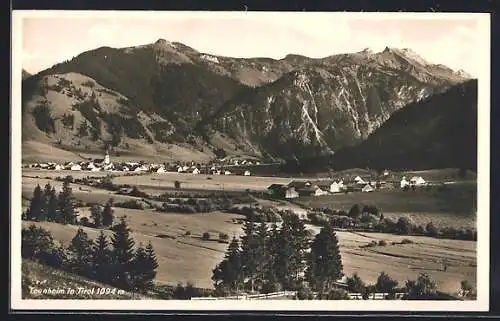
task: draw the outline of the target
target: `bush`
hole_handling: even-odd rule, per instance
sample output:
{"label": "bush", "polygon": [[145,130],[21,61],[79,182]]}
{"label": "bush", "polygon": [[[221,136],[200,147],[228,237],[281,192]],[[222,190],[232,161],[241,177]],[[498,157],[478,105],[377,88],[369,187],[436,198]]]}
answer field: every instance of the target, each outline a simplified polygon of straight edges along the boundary
{"label": "bush", "polygon": [[396,231],[398,234],[407,235],[411,234],[413,229],[413,225],[410,219],[406,217],[400,217],[397,223],[396,224]]}
{"label": "bush", "polygon": [[414,242],[414,241],[404,238],[406,239],[404,239],[399,243],[402,244],[413,244]]}
{"label": "bush", "polygon": [[432,237],[436,237],[440,234],[439,233],[438,229],[434,226],[432,222],[430,222],[426,225],[425,232],[424,230],[425,235]]}
{"label": "bush", "polygon": [[384,240],[380,240],[378,243],[379,246],[386,246],[387,244],[388,243]]}
{"label": "bush", "polygon": [[123,208],[136,209],[143,210],[144,208],[143,204],[136,200],[132,200],[121,203],[115,203],[114,206],[117,207]]}
{"label": "bush", "polygon": [[210,240],[210,233],[208,232],[204,232],[202,236],[202,239],[205,240]]}
{"label": "bush", "polygon": [[223,242],[227,242],[229,238],[229,235],[225,233],[219,233],[219,241]]}

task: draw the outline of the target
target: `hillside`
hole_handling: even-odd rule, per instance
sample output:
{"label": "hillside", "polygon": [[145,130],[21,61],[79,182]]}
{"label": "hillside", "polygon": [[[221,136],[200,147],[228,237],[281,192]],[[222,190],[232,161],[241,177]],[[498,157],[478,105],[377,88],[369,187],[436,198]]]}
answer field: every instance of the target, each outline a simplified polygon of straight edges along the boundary
{"label": "hillside", "polygon": [[332,160],[333,168],[367,167],[374,168],[409,169],[422,169],[455,167],[469,169],[477,169],[477,80],[472,80],[462,84],[454,86],[444,93],[438,94],[420,102],[411,104],[396,112],[377,130],[364,141],[355,147],[339,150]]}
{"label": "hillside", "polygon": [[[121,299],[153,299],[143,295],[135,294],[123,291],[119,294],[105,294],[101,295],[95,294],[94,295],[81,293],[77,294],[78,288],[90,289],[105,288],[110,288],[110,286],[76,275],[63,271],[29,260],[22,259],[22,277],[23,299],[87,299],[85,300],[102,299],[112,300]],[[51,289],[67,290],[69,288],[74,289],[76,293],[72,295],[64,293],[56,294],[44,294],[36,293],[36,290]]]}
{"label": "hillside", "polygon": [[22,69],[22,78],[23,80],[28,78],[32,75],[26,71],[27,70]]}
{"label": "hillside", "polygon": [[240,154],[283,159],[329,153],[363,140],[389,118],[391,114],[406,105],[443,91],[451,85],[465,81],[467,77],[444,66],[429,64],[408,49],[387,48],[378,54],[367,50],[357,53],[337,55],[316,59],[295,55],[287,55],[284,59],[222,57],[200,52],[183,44],[160,39],[154,43],[136,47],[120,48],[101,47],[81,54],[70,60],[58,64],[23,81],[23,142],[34,141],[72,152],[100,152],[107,147],[113,148],[116,153],[127,155],[161,155],[165,158],[206,159],[213,157],[215,149],[222,148],[229,154]]}

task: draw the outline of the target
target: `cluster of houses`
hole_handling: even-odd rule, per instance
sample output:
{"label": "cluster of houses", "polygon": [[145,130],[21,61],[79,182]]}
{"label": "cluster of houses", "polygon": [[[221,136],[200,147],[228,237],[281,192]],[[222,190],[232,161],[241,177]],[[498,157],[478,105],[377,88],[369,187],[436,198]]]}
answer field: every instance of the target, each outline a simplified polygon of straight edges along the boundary
{"label": "cluster of houses", "polygon": [[228,170],[216,165],[211,166],[207,165],[203,166],[194,162],[187,164],[155,164],[157,163],[148,164],[141,162],[112,162],[108,153],[106,153],[105,158],[86,161],[74,162],[68,162],[61,164],[51,162],[45,163],[38,163],[25,165],[22,167],[33,168],[37,168],[51,170],[91,171],[92,172],[102,171],[125,172],[151,172],[162,173],[171,172],[195,174],[229,175],[237,174],[238,175],[250,176],[251,174],[250,170],[240,169],[233,169],[233,171]]}
{"label": "cluster of houses", "polygon": [[[288,184],[272,184],[267,189],[268,193],[279,198],[293,199],[302,196],[320,196],[348,192],[372,192],[379,189],[383,189],[388,186],[387,182],[383,180],[366,180],[358,176],[357,176],[345,185],[343,179],[328,182],[313,183],[309,181],[293,181]],[[421,186],[427,184],[423,178],[415,176],[408,180],[404,176],[401,180],[400,185],[402,189],[413,186]]]}

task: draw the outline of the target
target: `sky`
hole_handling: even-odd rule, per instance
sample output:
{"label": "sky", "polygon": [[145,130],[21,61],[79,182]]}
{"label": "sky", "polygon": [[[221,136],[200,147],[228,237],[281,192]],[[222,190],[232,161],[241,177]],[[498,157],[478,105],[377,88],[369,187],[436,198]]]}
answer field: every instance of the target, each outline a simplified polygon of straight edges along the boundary
{"label": "sky", "polygon": [[85,51],[105,46],[118,48],[152,43],[159,39],[183,43],[201,52],[217,55],[236,57],[267,57],[279,59],[290,53],[318,58],[341,53],[356,52],[368,48],[376,52],[381,51],[386,47],[409,48],[431,63],[443,64],[455,70],[462,69],[474,76],[478,74],[478,48],[481,37],[478,18],[485,16],[478,14],[430,14],[423,15],[394,13],[389,15],[337,13],[267,13],[245,12],[178,12],[150,13],[98,12],[93,14],[73,12],[63,13],[46,12],[22,17],[22,64],[24,69],[31,73],[36,73],[57,63],[73,57]]}

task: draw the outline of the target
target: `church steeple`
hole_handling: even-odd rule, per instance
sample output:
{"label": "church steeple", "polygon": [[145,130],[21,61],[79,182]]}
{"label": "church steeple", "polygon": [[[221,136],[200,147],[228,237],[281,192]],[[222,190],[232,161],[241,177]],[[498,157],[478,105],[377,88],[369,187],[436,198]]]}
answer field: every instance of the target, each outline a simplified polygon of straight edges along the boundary
{"label": "church steeple", "polygon": [[108,150],[106,150],[106,153],[104,162],[106,165],[110,164],[110,158]]}

